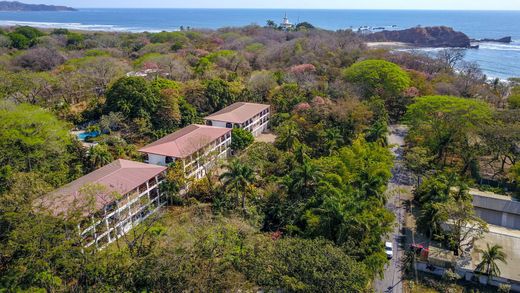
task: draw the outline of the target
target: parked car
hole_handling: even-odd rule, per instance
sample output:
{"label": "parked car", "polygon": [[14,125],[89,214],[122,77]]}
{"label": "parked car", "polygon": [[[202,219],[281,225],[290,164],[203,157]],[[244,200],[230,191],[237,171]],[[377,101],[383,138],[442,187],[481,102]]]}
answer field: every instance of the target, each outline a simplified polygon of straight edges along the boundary
{"label": "parked car", "polygon": [[386,242],[385,245],[385,252],[387,256],[388,259],[391,259],[393,256],[393,243],[391,242]]}

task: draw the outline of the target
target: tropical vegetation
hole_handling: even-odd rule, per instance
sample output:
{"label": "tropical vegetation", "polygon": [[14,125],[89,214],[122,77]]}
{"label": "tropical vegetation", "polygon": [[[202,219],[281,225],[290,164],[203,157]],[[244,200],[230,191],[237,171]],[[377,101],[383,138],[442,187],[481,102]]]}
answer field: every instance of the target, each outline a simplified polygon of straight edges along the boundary
{"label": "tropical vegetation", "polygon": [[[361,36],[349,30],[325,31],[304,23],[287,32],[270,23],[264,27],[254,25],[238,28],[150,33],[72,32],[65,29],[43,30],[22,26],[0,29],[0,291],[85,291],[100,292],[153,291],[157,292],[206,291],[368,292],[387,263],[383,240],[395,225],[395,216],[385,208],[394,158],[386,137],[390,123],[404,122],[410,126],[404,158],[416,177],[416,199],[420,206],[419,228],[458,254],[486,231],[486,225],[474,215],[467,187],[479,187],[483,178],[491,178],[501,186],[518,185],[520,125],[514,83],[488,82],[478,67],[442,55],[428,56],[410,52],[368,49]],[[271,104],[270,129],[276,138],[274,143],[253,142],[251,132],[233,129],[233,158],[208,171],[202,180],[185,180],[180,165],[170,164],[164,185],[171,205],[102,251],[84,248],[76,228],[84,220],[78,212],[65,218],[52,216],[34,207],[35,199],[118,158],[145,160],[136,149],[187,125],[204,122],[201,118],[237,101]],[[85,130],[100,134],[80,143],[71,130]],[[475,228],[472,235],[461,232],[468,224]],[[446,229],[441,223],[456,222],[452,229]]]}

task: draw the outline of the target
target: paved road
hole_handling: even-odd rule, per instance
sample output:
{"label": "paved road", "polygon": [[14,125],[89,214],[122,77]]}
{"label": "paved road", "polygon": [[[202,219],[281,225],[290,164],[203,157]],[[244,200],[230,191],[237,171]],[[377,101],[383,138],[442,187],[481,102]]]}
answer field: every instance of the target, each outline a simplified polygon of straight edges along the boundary
{"label": "paved road", "polygon": [[395,166],[392,171],[393,177],[388,187],[389,200],[386,207],[395,214],[397,223],[393,232],[389,235],[387,241],[393,242],[394,251],[394,255],[385,269],[384,278],[374,281],[374,288],[376,292],[386,292],[399,293],[403,292],[401,264],[404,253],[403,249],[400,245],[401,232],[401,228],[404,223],[404,218],[405,212],[402,197],[405,192],[410,192],[409,179],[406,173],[403,169],[402,158],[402,147],[404,144],[404,137],[406,134],[406,128],[394,125],[390,127],[388,140],[389,144],[394,145],[393,151],[396,156]]}

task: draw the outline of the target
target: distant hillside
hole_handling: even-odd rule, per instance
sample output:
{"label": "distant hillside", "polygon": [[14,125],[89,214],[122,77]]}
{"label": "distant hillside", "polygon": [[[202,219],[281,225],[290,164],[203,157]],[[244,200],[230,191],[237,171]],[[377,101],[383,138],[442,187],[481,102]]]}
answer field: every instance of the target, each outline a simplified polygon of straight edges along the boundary
{"label": "distant hillside", "polygon": [[70,7],[62,6],[49,5],[39,4],[27,4],[15,1],[0,1],[0,11],[75,11],[75,9]]}

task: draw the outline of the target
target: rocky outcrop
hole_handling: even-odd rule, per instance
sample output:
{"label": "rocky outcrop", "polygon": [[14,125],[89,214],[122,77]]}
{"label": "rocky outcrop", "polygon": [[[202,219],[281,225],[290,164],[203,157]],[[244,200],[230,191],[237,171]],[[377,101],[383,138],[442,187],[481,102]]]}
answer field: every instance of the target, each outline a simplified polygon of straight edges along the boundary
{"label": "rocky outcrop", "polygon": [[0,11],[75,11],[75,9],[70,7],[62,6],[49,5],[39,4],[27,4],[15,1],[0,1]]}
{"label": "rocky outcrop", "polygon": [[427,47],[458,47],[469,48],[471,45],[471,40],[466,34],[456,31],[453,28],[442,26],[436,27],[416,27],[403,30],[389,31],[387,30],[370,34],[366,36],[366,39],[371,42],[400,42],[409,44],[414,46]]}
{"label": "rocky outcrop", "polygon": [[510,36],[506,37],[498,39],[491,39],[487,38],[481,39],[472,40],[472,42],[488,42],[505,43],[510,43],[512,42],[512,38],[513,37]]}

